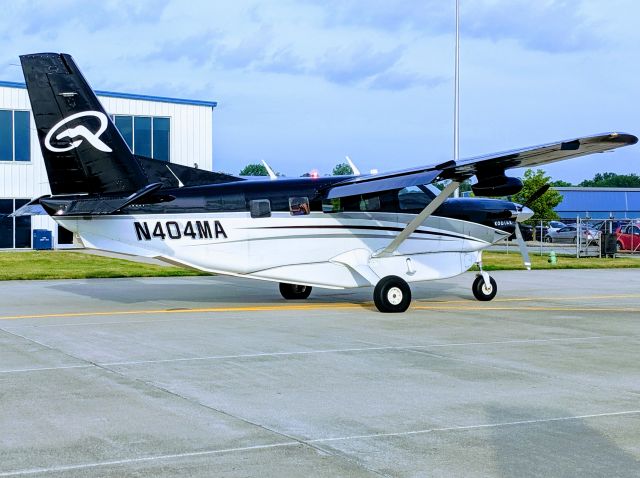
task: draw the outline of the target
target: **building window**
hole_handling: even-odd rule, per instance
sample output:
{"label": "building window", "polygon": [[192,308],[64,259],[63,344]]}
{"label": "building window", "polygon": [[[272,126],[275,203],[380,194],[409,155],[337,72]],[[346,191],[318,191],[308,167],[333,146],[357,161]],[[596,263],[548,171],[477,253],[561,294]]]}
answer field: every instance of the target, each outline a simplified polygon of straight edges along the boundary
{"label": "building window", "polygon": [[28,111],[5,110],[0,110],[0,161],[30,161],[30,130],[29,126],[30,120]]}
{"label": "building window", "polygon": [[31,248],[31,233],[31,216],[9,217],[10,214],[29,202],[29,199],[0,199],[0,249],[15,248]]}
{"label": "building window", "polygon": [[114,115],[114,122],[119,131],[134,154],[149,157],[160,160],[166,161],[170,161],[170,118],[166,117],[137,116],[123,115]]}

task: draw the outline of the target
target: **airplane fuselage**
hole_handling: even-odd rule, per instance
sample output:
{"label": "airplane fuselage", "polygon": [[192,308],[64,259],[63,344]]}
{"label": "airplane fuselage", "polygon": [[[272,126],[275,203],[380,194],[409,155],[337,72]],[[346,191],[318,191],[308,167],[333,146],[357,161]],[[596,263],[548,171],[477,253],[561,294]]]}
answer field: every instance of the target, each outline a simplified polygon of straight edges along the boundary
{"label": "airplane fuselage", "polygon": [[[339,201],[322,200],[322,188],[344,178],[326,178],[267,181],[245,181],[241,183],[179,188],[163,190],[161,196],[147,198],[146,202],[128,206],[118,213],[100,216],[54,217],[65,227],[77,233],[87,247],[160,259],[204,271],[245,276],[260,279],[332,288],[360,287],[375,284],[377,278],[404,270],[403,278],[408,282],[446,278],[462,273],[478,261],[482,250],[509,235],[493,227],[492,221],[515,209],[515,205],[507,201],[465,198],[441,205],[442,215],[431,216],[389,257],[371,257],[388,244],[432,198],[429,191],[409,188],[344,198]],[[309,205],[308,209],[293,209],[295,201]]]}

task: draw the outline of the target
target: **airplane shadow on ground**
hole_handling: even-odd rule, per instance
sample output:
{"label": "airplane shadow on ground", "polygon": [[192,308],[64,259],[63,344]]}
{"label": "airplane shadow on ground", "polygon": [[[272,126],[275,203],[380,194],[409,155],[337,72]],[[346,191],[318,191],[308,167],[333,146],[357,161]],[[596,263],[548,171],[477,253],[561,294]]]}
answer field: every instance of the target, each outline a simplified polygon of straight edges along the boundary
{"label": "airplane shadow on ground", "polygon": [[[138,279],[134,278],[120,279],[93,279],[58,282],[45,287],[49,289],[101,301],[123,304],[158,303],[158,308],[171,304],[183,304],[189,307],[213,307],[227,305],[274,304],[272,305],[315,303],[360,303],[368,309],[372,300],[373,288],[369,287],[354,289],[337,290],[314,288],[309,299],[301,301],[288,301],[283,299],[279,292],[277,283],[221,277]],[[465,292],[451,283],[432,281],[412,285],[413,298],[420,300],[442,300],[447,298],[462,299],[472,299],[471,291]]]}
{"label": "airplane shadow on ground", "polygon": [[[524,477],[559,476],[576,478],[613,476],[618,477],[638,477],[640,469],[640,460],[622,448],[605,433],[607,429],[614,433],[619,429],[619,424],[626,420],[638,421],[637,416],[616,416],[612,417],[600,417],[592,419],[609,426],[600,430],[588,425],[590,419],[573,419],[509,425],[488,428],[489,437],[487,441],[492,448],[495,470],[498,476],[511,477],[515,476]],[[565,410],[547,408],[534,410],[511,407],[505,408],[494,406],[486,408],[488,423],[496,423],[534,421],[543,417],[568,417],[576,414]],[[627,426],[627,433],[632,431],[634,426]]]}

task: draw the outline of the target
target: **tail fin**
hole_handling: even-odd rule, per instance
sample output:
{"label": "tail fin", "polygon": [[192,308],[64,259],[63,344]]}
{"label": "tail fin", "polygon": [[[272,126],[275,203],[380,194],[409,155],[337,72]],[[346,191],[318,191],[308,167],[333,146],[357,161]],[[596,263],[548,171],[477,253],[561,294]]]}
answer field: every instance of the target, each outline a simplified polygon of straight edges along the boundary
{"label": "tail fin", "polygon": [[147,176],[77,67],[71,56],[66,54],[44,53],[25,55],[20,57],[40,143],[53,195],[94,194],[120,195],[140,190],[149,184]]}

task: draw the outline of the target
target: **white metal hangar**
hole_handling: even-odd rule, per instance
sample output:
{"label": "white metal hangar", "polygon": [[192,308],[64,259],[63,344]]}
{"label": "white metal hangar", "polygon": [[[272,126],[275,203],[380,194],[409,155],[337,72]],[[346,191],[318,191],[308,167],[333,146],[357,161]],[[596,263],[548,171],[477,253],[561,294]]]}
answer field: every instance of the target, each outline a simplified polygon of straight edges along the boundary
{"label": "white metal hangar", "polygon": [[[43,229],[52,231],[52,243],[55,248],[74,247],[72,234],[59,227],[47,216],[7,217],[14,211],[33,198],[51,193],[30,107],[27,91],[23,83],[0,81],[0,249],[32,248],[32,229]],[[193,166],[211,171],[213,164],[213,109],[217,106],[216,102],[161,97],[101,91],[96,92],[105,109],[113,116],[116,125],[134,153],[188,166]]]}

